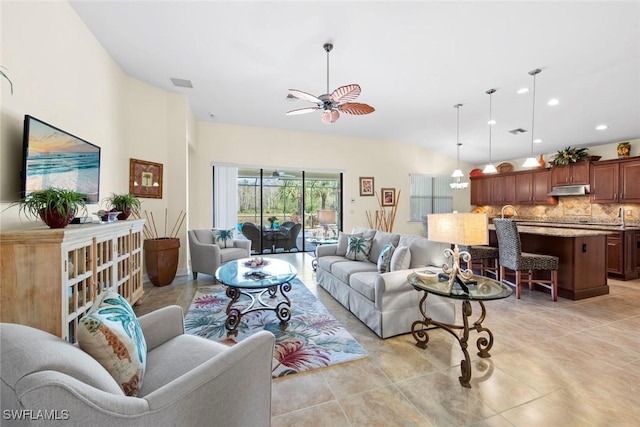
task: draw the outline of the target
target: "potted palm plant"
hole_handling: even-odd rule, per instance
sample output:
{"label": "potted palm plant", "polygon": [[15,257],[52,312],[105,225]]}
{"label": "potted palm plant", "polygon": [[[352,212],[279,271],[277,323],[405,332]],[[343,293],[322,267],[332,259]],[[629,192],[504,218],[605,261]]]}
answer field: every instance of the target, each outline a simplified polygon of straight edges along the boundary
{"label": "potted palm plant", "polygon": [[132,212],[139,212],[141,205],[140,201],[135,195],[131,194],[118,194],[112,193],[112,195],[105,200],[109,203],[112,208],[111,211],[118,211],[122,212],[117,216],[118,220],[126,220],[130,216]]}
{"label": "potted palm plant", "polygon": [[51,228],[64,228],[70,223],[76,213],[81,210],[86,210],[86,201],[84,195],[75,191],[57,188],[49,188],[32,192],[23,199],[15,203],[19,206],[20,212],[25,214],[25,216],[35,218],[40,218]]}

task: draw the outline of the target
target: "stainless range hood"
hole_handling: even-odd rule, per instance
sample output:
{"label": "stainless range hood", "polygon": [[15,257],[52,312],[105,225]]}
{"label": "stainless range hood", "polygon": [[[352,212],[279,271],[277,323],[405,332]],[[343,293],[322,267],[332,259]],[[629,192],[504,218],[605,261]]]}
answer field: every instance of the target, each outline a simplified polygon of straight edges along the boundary
{"label": "stainless range hood", "polygon": [[548,196],[571,196],[586,195],[590,193],[590,185],[569,185],[567,186],[561,186],[553,187],[552,190],[548,194]]}

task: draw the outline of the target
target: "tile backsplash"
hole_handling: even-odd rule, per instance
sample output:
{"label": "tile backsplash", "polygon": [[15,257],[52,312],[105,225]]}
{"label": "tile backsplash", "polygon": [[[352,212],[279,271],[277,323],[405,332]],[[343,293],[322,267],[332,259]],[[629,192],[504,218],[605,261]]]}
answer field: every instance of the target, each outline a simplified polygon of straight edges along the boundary
{"label": "tile backsplash", "polygon": [[[627,224],[631,224],[640,225],[640,204],[591,204],[589,200],[589,196],[563,196],[558,198],[558,205],[515,205],[519,217],[554,220],[585,221],[608,223],[620,223],[618,216],[619,208],[622,207],[625,213],[625,220]],[[483,206],[482,210],[492,217],[500,216],[502,206]]]}

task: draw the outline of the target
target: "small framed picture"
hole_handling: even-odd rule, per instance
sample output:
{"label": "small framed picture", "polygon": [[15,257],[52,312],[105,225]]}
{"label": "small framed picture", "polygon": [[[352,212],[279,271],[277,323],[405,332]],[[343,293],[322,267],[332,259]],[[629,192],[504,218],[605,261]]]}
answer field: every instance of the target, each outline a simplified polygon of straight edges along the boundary
{"label": "small framed picture", "polygon": [[359,178],[360,186],[360,196],[374,196],[374,178],[372,177],[361,177]]}
{"label": "small framed picture", "polygon": [[383,188],[381,189],[382,195],[382,206],[395,206],[396,202],[396,192],[394,188]]}
{"label": "small framed picture", "polygon": [[141,198],[153,198],[162,199],[163,169],[163,164],[157,163],[130,158],[130,170],[129,193]]}

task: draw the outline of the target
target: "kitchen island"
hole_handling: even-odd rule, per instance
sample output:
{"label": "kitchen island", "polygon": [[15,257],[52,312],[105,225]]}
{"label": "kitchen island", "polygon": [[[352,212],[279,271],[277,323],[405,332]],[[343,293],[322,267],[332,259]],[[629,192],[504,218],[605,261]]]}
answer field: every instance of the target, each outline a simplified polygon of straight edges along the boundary
{"label": "kitchen island", "polygon": [[[607,231],[595,230],[518,225],[523,252],[537,253],[555,256],[559,258],[558,282],[558,296],[573,300],[577,300],[610,293],[607,282]],[[490,237],[490,245],[497,246],[497,238],[495,232],[495,228],[491,223],[489,227]]]}

